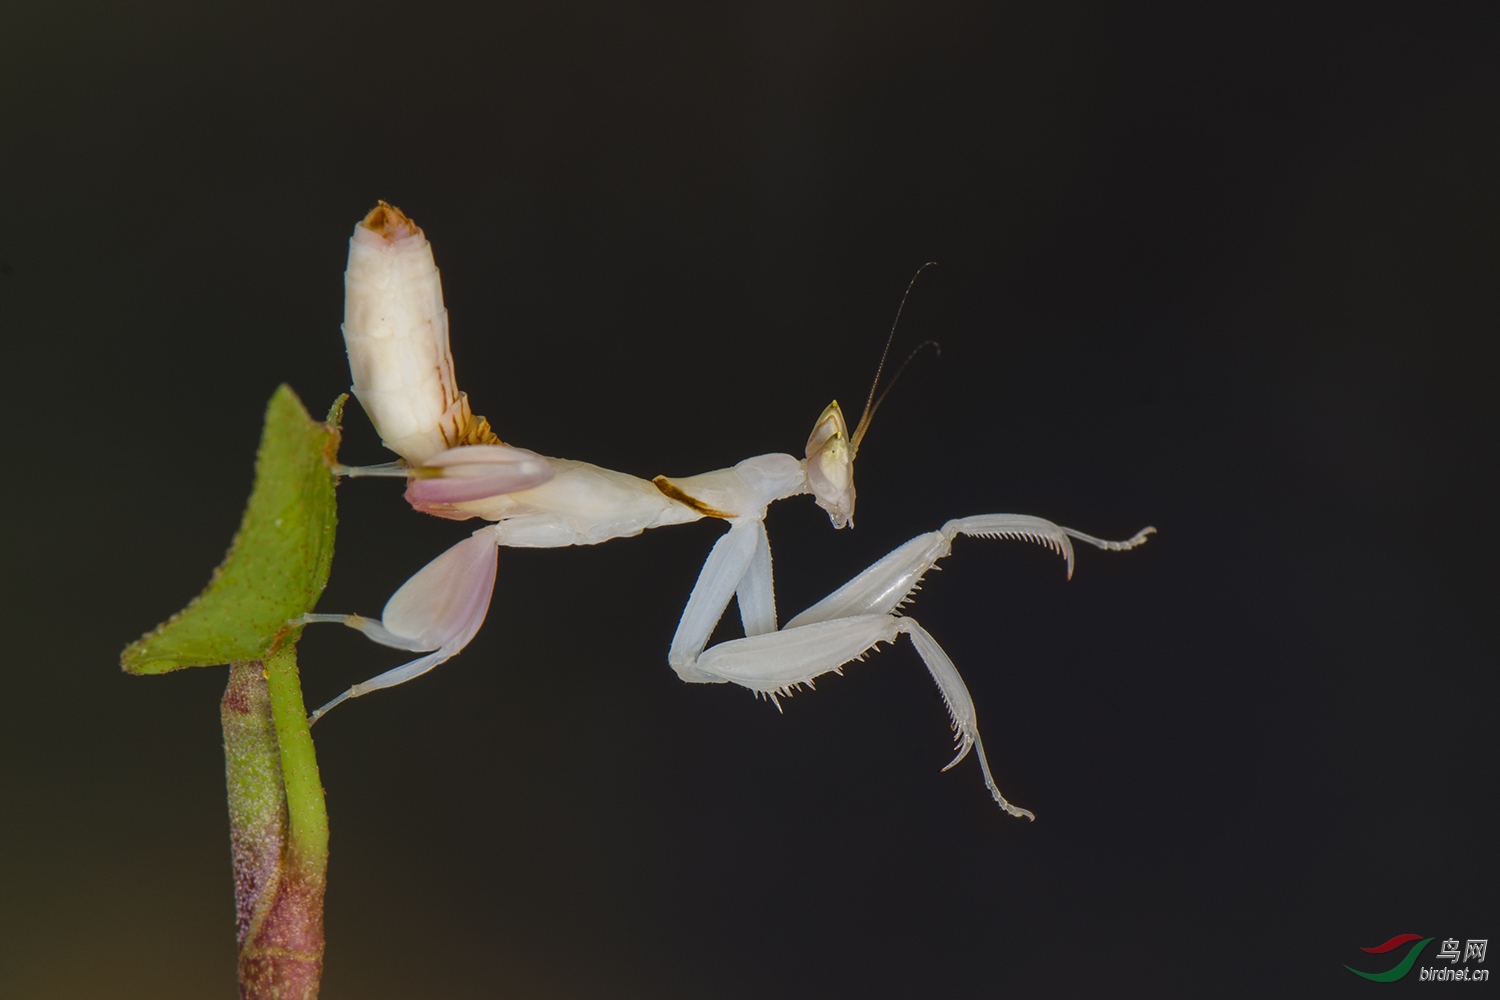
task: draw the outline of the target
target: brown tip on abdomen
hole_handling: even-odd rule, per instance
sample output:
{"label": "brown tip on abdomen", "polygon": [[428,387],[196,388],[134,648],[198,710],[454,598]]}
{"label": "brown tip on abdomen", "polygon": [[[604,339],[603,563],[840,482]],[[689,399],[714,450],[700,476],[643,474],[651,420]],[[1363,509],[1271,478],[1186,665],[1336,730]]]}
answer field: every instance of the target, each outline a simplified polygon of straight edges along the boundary
{"label": "brown tip on abdomen", "polygon": [[381,199],[375,208],[370,211],[362,222],[363,226],[388,240],[393,240],[420,233],[420,228],[398,208]]}

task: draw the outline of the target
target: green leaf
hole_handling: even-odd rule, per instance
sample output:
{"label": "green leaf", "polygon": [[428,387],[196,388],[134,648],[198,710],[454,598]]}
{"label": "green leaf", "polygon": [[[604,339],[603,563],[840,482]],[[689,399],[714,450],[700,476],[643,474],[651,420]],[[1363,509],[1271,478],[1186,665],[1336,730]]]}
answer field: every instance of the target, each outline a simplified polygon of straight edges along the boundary
{"label": "green leaf", "polygon": [[240,527],[226,557],[203,592],[186,608],[130,646],[122,654],[121,667],[131,674],[156,674],[187,667],[222,664],[263,658],[284,639],[286,622],[314,609],[330,573],[336,522],[335,479],[329,467],[340,443],[339,421],[346,396],[336,400],[325,423],[314,421],[288,385],[280,386],[269,403],[256,464],[255,484]]}

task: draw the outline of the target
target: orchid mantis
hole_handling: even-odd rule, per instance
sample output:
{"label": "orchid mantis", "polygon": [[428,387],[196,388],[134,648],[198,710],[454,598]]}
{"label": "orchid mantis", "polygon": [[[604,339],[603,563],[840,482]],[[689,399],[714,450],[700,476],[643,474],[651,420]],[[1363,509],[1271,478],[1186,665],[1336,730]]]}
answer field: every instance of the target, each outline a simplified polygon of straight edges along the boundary
{"label": "orchid mantis", "polygon": [[[578,461],[552,458],[502,443],[456,388],[439,276],[423,232],[397,209],[383,202],[357,226],[350,244],[344,330],[356,395],[398,463],[336,470],[342,474],[396,476],[408,479],[406,498],[417,510],[452,519],[481,518],[490,522],[428,564],[394,594],[378,621],[355,615],[306,614],[299,622],[339,622],[360,630],[377,643],[426,654],[349,689],[313,714],[313,722],[344,700],[409,681],[456,654],[475,636],[488,611],[500,546],[541,548],[593,544],[710,516],[729,522],[698,576],[670,646],[668,663],[689,683],[736,683],[780,706],[779,698],[905,634],[910,637],[947,706],[958,747],[951,768],[975,749],[986,785],[997,804],[1011,815],[1035,817],[1005,800],[989,771],[971,697],[951,659],[915,620],[898,612],[958,535],[1029,540],[1049,547],[1065,558],[1071,578],[1074,540],[1115,552],[1136,547],[1155,529],[1146,527],[1125,542],[1107,541],[1028,515],[992,514],[961,518],[906,542],[778,629],[769,542],[763,521],[771,502],[810,493],[837,529],[851,524],[855,502],[853,462],[878,402],[873,385],[862,419],[851,435],[837,401],[819,415],[801,457],[769,453],[699,476],[648,480]],[[733,596],[737,600],[745,637],[704,648]]]}

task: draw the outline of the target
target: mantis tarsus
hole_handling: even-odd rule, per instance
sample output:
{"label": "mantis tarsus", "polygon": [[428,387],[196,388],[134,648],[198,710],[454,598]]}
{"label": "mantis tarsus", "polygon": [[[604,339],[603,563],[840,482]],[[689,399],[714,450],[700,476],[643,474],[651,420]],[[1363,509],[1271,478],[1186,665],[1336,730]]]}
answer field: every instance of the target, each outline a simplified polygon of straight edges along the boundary
{"label": "mantis tarsus", "polygon": [[[403,459],[383,466],[337,469],[344,474],[400,476],[408,480],[407,498],[416,509],[455,520],[477,517],[492,521],[424,567],[393,595],[378,621],[354,615],[307,614],[301,622],[341,622],[386,645],[427,654],[353,687],[311,715],[314,722],[344,700],[411,680],[459,652],[474,636],[486,616],[496,573],[498,548],[585,545],[638,534],[646,529],[714,517],[730,522],[701,569],[672,641],[667,661],[685,682],[736,683],[774,701],[798,688],[907,633],[945,700],[958,744],[950,769],[975,748],[986,785],[997,803],[1011,815],[1035,817],[1005,800],[990,774],[969,694],[952,660],[915,620],[899,612],[957,535],[1028,540],[1053,548],[1073,570],[1072,538],[1106,550],[1126,550],[1141,544],[1155,528],[1146,527],[1124,542],[1107,541],[1029,515],[987,514],[957,519],[900,546],[778,629],[769,542],[762,520],[771,502],[810,492],[838,529],[851,523],[854,507],[853,460],[879,402],[873,385],[861,421],[851,435],[836,401],[819,415],[801,458],[769,453],[696,477],[648,480],[578,461],[550,458],[502,444],[456,388],[439,277],[424,233],[399,211],[383,202],[355,227],[346,277],[345,335],[356,394],[387,446]],[[746,636],[704,649],[732,596],[737,603]]]}

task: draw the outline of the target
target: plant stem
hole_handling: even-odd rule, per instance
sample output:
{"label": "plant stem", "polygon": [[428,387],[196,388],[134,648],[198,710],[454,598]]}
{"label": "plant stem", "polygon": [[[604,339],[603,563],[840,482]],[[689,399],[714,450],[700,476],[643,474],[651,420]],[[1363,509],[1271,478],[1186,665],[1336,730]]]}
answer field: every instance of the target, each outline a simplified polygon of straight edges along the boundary
{"label": "plant stem", "polygon": [[237,947],[244,949],[262,899],[268,900],[280,878],[286,838],[287,816],[279,752],[266,683],[259,660],[233,664],[221,705],[235,890]]}
{"label": "plant stem", "polygon": [[289,848],[308,868],[315,868],[320,880],[326,871],[329,831],[325,800],[301,689],[294,644],[295,636],[264,660],[265,673],[280,752],[290,826]]}
{"label": "plant stem", "polygon": [[239,971],[240,1000],[316,1000],[321,976],[324,945],[323,915],[328,839],[327,813],[300,687],[294,646],[288,641],[262,660],[234,664],[222,707],[229,788],[240,950]]}

